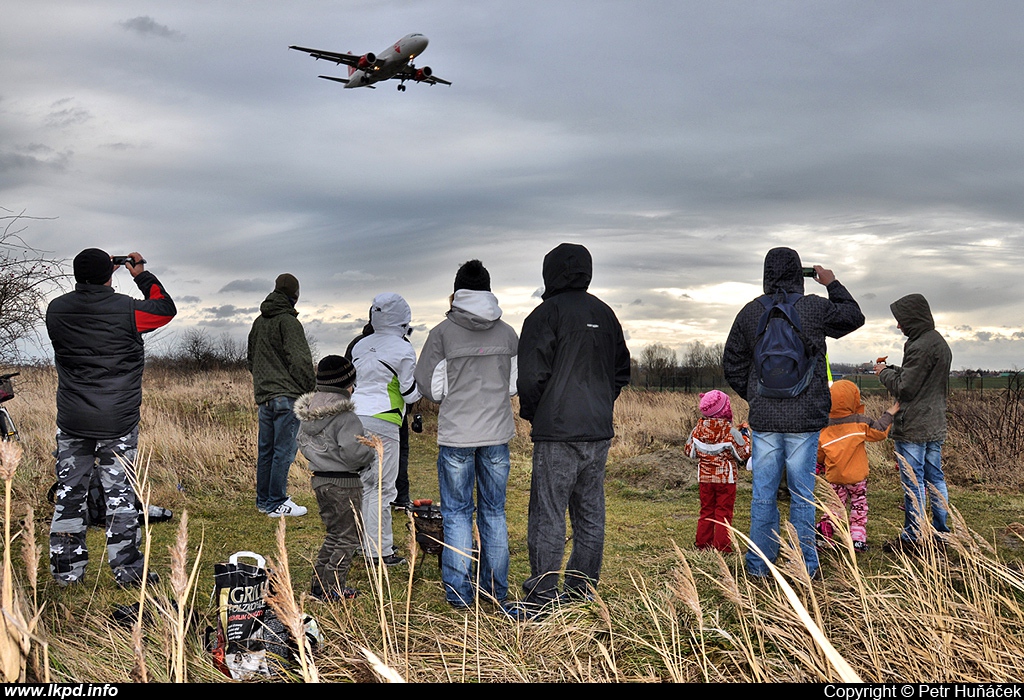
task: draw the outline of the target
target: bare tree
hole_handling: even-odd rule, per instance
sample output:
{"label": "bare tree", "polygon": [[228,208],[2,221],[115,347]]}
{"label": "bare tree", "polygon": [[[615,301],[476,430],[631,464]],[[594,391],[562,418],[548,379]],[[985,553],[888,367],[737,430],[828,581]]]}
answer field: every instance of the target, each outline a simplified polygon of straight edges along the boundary
{"label": "bare tree", "polygon": [[685,375],[695,388],[702,389],[717,386],[723,382],[722,358],[724,350],[724,344],[705,345],[702,341],[693,341],[687,345],[682,364],[685,370]]}
{"label": "bare tree", "polygon": [[46,300],[51,293],[59,289],[60,281],[67,276],[63,269],[62,262],[27,244],[23,236],[29,221],[42,219],[25,215],[24,211],[19,213],[0,207],[0,286],[0,362],[8,363],[16,361],[20,358],[19,342],[31,336],[44,317]]}
{"label": "bare tree", "polygon": [[640,358],[640,365],[645,373],[647,385],[656,384],[663,388],[674,376],[677,365],[677,359],[675,351],[661,344],[654,344],[643,347]]}

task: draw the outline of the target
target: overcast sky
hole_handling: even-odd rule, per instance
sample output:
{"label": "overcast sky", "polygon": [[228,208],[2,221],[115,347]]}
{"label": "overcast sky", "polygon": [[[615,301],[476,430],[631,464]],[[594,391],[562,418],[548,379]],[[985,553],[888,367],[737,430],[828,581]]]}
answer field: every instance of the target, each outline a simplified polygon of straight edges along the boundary
{"label": "overcast sky", "polygon": [[[243,338],[278,272],[293,272],[301,281],[300,318],[318,340],[320,354],[340,352],[363,324],[373,295],[390,290],[404,295],[413,309],[416,346],[442,318],[458,264],[477,257],[487,266],[507,321],[516,328],[538,302],[543,254],[562,241],[583,243],[594,256],[593,291],[616,310],[635,356],[650,342],[680,349],[692,341],[723,342],[738,308],[760,293],[763,256],[772,246],[791,246],[809,263],[829,266],[861,304],[866,327],[829,345],[833,361],[862,362],[887,354],[898,363],[903,341],[887,306],[907,293],[923,292],[954,352],[953,367],[1024,368],[1024,2],[652,1],[272,1],[8,0],[0,28],[0,207],[48,219],[29,223],[29,242],[64,259],[95,245],[117,255],[138,249],[178,303],[179,317],[151,348],[159,352],[190,325]],[[334,51],[379,52],[411,31],[428,35],[431,45],[417,61],[454,85],[347,90],[316,75],[344,75],[346,70],[286,48],[293,44]],[[138,294],[123,270],[114,277],[119,291]]]}

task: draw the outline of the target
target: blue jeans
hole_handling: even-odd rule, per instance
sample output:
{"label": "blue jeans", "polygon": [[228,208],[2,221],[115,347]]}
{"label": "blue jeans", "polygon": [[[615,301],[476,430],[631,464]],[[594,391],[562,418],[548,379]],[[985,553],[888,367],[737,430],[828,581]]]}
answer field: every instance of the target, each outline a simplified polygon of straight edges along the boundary
{"label": "blue jeans", "polygon": [[300,423],[293,411],[294,399],[284,396],[278,396],[260,405],[258,411],[258,451],[256,485],[256,504],[259,511],[272,512],[287,500],[287,485],[289,470],[297,452],[297,442],[296,438]]}
{"label": "blue jeans", "polygon": [[[921,536],[920,523],[924,516],[926,497],[931,501],[932,525],[937,532],[948,532],[946,503],[948,503],[948,491],[941,464],[941,453],[942,441],[919,443],[896,441],[894,445],[895,452],[904,457],[913,473],[913,478],[900,464],[900,475],[905,493],[905,525],[901,537],[911,540],[918,540]],[[942,496],[940,498],[928,487],[932,487]]]}
{"label": "blue jeans", "polygon": [[458,606],[470,606],[475,598],[475,583],[471,577],[473,548],[472,525],[474,508],[473,493],[475,483],[477,492],[477,526],[480,538],[479,585],[483,593],[497,601],[503,601],[507,596],[509,561],[508,535],[505,512],[506,490],[510,466],[509,447],[505,445],[462,448],[439,445],[438,475],[445,544],[442,555],[442,577],[448,602]]}
{"label": "blue jeans", "polygon": [[[789,520],[797,532],[805,564],[810,575],[815,575],[819,566],[814,534],[815,511],[814,495],[815,471],[819,433],[774,433],[753,431],[752,438],[753,491],[751,505],[750,539],[773,564],[779,553],[780,514],[777,501],[777,493],[784,471],[790,495]],[[749,549],[745,557],[747,571],[753,576],[767,576],[771,573],[764,561]]]}

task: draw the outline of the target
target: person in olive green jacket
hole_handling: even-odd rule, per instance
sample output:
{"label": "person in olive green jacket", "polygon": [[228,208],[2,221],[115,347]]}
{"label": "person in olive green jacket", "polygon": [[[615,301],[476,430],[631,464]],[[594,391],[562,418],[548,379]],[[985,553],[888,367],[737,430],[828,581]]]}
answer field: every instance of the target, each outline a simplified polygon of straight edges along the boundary
{"label": "person in olive green jacket", "polygon": [[890,307],[900,329],[906,337],[902,366],[888,366],[880,362],[874,367],[878,378],[900,404],[890,432],[896,453],[905,459],[910,471],[901,467],[901,477],[905,492],[905,525],[900,537],[885,546],[890,551],[918,545],[922,535],[921,526],[927,496],[931,503],[932,525],[937,533],[949,532],[947,521],[948,492],[941,463],[941,448],[946,435],[946,411],[948,380],[952,357],[949,346],[937,330],[927,300],[921,294],[909,294],[892,303]]}
{"label": "person in olive green jacket", "polygon": [[295,504],[287,495],[287,483],[290,466],[296,457],[299,422],[293,411],[294,402],[300,395],[314,391],[315,377],[311,354],[305,334],[294,307],[299,295],[299,283],[293,275],[286,273],[277,277],[274,291],[270,293],[260,307],[261,313],[254,322],[248,338],[248,366],[253,378],[255,400],[259,405],[259,428],[256,485],[256,503],[258,510],[272,517],[301,516],[307,512],[306,507]]}

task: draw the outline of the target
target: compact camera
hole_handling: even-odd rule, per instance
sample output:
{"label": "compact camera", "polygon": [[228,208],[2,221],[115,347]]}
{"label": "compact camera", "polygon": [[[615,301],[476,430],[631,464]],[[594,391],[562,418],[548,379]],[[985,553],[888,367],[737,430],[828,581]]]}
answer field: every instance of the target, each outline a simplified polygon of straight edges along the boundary
{"label": "compact camera", "polygon": [[113,265],[117,267],[127,264],[133,267],[138,264],[144,264],[148,261],[142,259],[135,261],[129,256],[125,255],[123,256],[112,256],[111,260]]}

